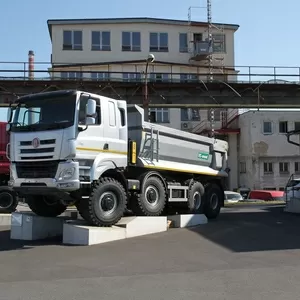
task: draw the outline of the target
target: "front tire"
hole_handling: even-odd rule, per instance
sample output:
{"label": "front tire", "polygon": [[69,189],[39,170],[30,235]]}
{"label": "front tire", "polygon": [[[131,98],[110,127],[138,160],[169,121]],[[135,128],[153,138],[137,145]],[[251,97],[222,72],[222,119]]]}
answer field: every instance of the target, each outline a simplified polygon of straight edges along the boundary
{"label": "front tire", "polygon": [[28,205],[29,207],[36,215],[44,217],[56,217],[60,215],[66,211],[67,207],[61,203],[59,198],[55,196],[47,196],[31,195],[25,197],[25,201]]}
{"label": "front tire", "polygon": [[4,186],[2,187],[0,187],[0,213],[10,213],[15,212],[18,205],[18,199],[16,194],[11,188]]}
{"label": "front tire", "polygon": [[94,186],[90,195],[89,199],[81,199],[77,204],[77,208],[80,214],[86,221],[92,225],[100,227],[109,227],[115,224],[122,218],[126,208],[127,196],[124,188],[122,184],[118,181],[112,178],[101,178]]}

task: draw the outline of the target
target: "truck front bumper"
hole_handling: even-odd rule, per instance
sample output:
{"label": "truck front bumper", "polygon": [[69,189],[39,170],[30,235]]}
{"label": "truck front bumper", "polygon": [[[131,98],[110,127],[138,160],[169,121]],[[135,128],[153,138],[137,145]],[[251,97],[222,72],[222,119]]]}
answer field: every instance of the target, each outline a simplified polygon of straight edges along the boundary
{"label": "truck front bumper", "polygon": [[[16,164],[12,163],[11,166],[11,171],[10,180],[8,184],[10,186],[16,191],[25,194],[46,194],[60,192],[69,192],[77,190],[80,188],[79,171],[79,166],[78,162],[70,161],[65,162],[59,162],[55,178],[28,178],[18,178],[18,174],[16,168]],[[32,168],[34,173],[34,162]]]}

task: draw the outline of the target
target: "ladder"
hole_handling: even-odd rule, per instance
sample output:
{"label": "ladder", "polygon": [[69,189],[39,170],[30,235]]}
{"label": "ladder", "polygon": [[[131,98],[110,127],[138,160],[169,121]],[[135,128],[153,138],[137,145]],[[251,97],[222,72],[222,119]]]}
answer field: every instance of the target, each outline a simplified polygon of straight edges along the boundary
{"label": "ladder", "polygon": [[143,143],[142,149],[140,153],[140,157],[151,162],[153,162],[155,159],[158,163],[159,159],[159,130],[154,130],[153,126],[152,128],[151,126],[151,131],[146,133],[145,138],[144,145]]}

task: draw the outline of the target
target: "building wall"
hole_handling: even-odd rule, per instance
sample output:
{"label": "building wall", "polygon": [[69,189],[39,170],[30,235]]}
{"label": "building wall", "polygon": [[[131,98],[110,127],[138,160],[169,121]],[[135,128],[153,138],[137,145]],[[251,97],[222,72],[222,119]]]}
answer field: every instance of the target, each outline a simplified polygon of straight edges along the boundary
{"label": "building wall", "polygon": [[[257,189],[274,188],[279,189],[285,186],[291,174],[300,171],[300,149],[297,147],[288,143],[286,137],[285,133],[279,131],[294,130],[300,123],[299,112],[283,111],[285,112],[275,111],[251,111],[243,114],[239,118],[239,125],[241,130],[239,148],[239,180],[240,178],[239,186],[244,186],[253,189]],[[264,130],[264,123],[271,122],[271,130]],[[284,170],[283,162],[287,164],[288,169]],[[284,127],[282,122],[287,122],[287,128]],[[299,142],[299,136],[292,139]],[[295,165],[299,163],[299,170]],[[271,167],[265,164],[270,163]]]}
{"label": "building wall", "polygon": [[[122,31],[124,31],[124,24],[98,24],[62,25],[52,25],[52,63],[64,63],[68,64],[75,63],[85,63],[106,62],[122,60],[134,60],[145,59],[149,52],[149,32],[168,32],[169,52],[160,52],[155,54],[157,60],[178,63],[189,63],[191,53],[179,53],[179,33],[188,33],[190,28],[186,25],[172,25],[148,23],[136,23],[126,24],[126,31],[134,31],[141,32],[141,45],[142,47],[140,52],[126,52],[126,54],[121,51],[122,37]],[[83,30],[83,50],[63,50],[63,30]],[[91,31],[110,31],[111,37],[111,51],[91,51]],[[226,35],[226,54],[216,55],[216,58],[220,57],[224,57],[224,65],[229,66],[234,66],[234,30],[224,29],[223,33]],[[192,26],[190,32],[203,33],[203,36],[207,35],[205,26]],[[220,34],[220,30],[214,29],[213,32]]]}

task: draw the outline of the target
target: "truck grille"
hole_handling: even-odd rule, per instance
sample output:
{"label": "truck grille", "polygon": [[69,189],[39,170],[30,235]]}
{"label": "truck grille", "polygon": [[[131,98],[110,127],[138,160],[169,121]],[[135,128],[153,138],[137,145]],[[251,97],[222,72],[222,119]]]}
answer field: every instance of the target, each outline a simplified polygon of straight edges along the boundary
{"label": "truck grille", "polygon": [[22,163],[18,162],[16,164],[16,169],[18,178],[55,178],[58,167],[59,162],[57,161],[52,161],[50,162],[46,161],[41,163],[39,162],[30,163],[20,162]]}
{"label": "truck grille", "polygon": [[53,158],[54,153],[55,151],[55,147],[56,139],[48,139],[44,140],[40,140],[39,142],[39,146],[36,148],[33,147],[31,139],[30,141],[21,141],[20,144],[20,149],[19,153],[21,160],[34,160],[49,159]]}

